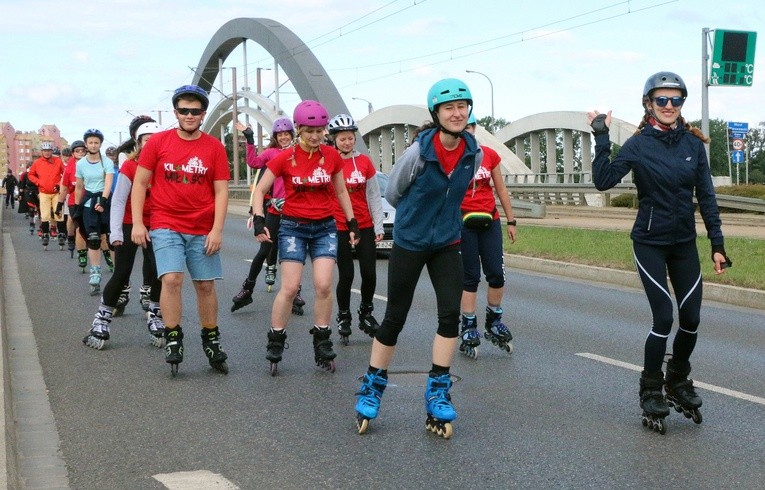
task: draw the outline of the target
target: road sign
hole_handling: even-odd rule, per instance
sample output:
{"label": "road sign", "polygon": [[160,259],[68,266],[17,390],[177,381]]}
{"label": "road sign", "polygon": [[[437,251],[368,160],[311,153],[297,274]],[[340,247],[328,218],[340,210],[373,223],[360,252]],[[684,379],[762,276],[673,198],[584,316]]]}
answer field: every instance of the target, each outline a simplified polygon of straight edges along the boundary
{"label": "road sign", "polygon": [[727,124],[728,129],[732,131],[736,131],[746,133],[748,130],[748,122],[730,122],[730,120]]}
{"label": "road sign", "polygon": [[754,62],[756,39],[756,32],[722,30],[716,29],[714,39],[714,52],[711,65],[709,84],[714,85],[747,86],[751,86],[753,80]]}
{"label": "road sign", "polygon": [[743,150],[744,148],[744,140],[742,139],[734,139],[732,142],[732,148],[737,151],[739,150]]}
{"label": "road sign", "polygon": [[744,152],[740,150],[736,150],[731,152],[731,159],[732,163],[739,164],[744,163]]}

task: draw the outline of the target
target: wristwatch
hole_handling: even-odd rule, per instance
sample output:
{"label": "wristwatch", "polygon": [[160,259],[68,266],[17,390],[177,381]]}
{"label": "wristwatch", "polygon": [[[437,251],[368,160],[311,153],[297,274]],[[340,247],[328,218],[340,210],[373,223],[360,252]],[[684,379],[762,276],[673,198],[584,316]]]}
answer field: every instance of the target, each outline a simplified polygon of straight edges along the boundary
{"label": "wristwatch", "polygon": [[517,226],[517,221],[514,219],[506,222],[507,226]]}

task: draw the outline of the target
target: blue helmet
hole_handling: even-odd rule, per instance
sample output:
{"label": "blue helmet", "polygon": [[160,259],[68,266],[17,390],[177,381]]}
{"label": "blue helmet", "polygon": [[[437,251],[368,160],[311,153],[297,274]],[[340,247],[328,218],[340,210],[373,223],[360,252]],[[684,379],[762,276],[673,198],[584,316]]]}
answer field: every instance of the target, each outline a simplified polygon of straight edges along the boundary
{"label": "blue helmet", "polygon": [[445,102],[459,100],[466,100],[471,107],[473,103],[472,95],[466,84],[461,80],[452,78],[448,78],[436,82],[430,89],[428,93],[427,100],[428,108],[431,113],[434,113],[439,105]]}
{"label": "blue helmet", "polygon": [[477,121],[475,116],[473,112],[471,111],[470,115],[467,122],[467,125],[477,125]]}
{"label": "blue helmet", "polygon": [[209,104],[209,100],[208,93],[200,87],[196,85],[185,85],[176,89],[172,97],[172,104],[174,108],[176,108],[178,99],[182,96],[187,95],[197,98],[202,104],[202,109],[206,111]]}
{"label": "blue helmet", "polygon": [[90,137],[96,137],[103,143],[104,139],[104,135],[103,134],[100,130],[96,129],[89,129],[87,130],[86,130],[83,136],[83,140],[86,141]]}

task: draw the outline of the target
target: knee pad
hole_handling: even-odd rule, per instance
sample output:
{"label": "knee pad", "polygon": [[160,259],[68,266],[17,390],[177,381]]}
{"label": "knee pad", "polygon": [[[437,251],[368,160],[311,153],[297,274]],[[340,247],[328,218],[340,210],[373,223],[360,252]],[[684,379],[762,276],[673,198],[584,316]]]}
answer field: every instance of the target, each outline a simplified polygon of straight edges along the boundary
{"label": "knee pad", "polygon": [[101,242],[100,235],[97,233],[93,232],[88,235],[87,240],[87,245],[88,249],[93,250],[99,250]]}

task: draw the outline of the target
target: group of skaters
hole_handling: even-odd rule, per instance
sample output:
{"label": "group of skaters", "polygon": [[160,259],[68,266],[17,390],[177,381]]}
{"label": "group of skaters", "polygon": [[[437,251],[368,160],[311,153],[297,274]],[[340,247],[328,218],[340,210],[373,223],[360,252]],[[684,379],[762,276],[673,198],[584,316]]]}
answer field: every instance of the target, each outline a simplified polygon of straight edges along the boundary
{"label": "group of skaters", "polygon": [[[295,107],[293,117],[274,120],[269,147],[258,156],[251,128],[235,123],[247,140],[247,164],[258,170],[251,198],[250,227],[260,246],[240,291],[233,299],[232,312],[252,303],[255,283],[265,262],[269,287],[274,284],[277,261],[280,279],[266,336],[266,356],[274,376],[286,346],[288,324],[293,311],[302,310],[301,286],[306,258],[310,257],[314,295],[312,338],[316,364],[334,372],[336,355],[331,338],[333,269],[338,268],[336,329],[344,346],[352,332],[351,285],[354,278],[354,254],[359,263],[361,296],[357,312],[358,328],[372,338],[371,356],[356,397],[357,431],[364,434],[378,414],[399,335],[405,325],[422,269],[427,268],[436,299],[437,324],[432,346],[432,362],[425,390],[426,428],[444,438],[450,438],[457,414],[451,401],[451,364],[457,350],[475,360],[481,340],[478,329],[477,292],[482,270],[488,284],[483,338],[512,353],[512,334],[502,321],[504,288],[503,240],[516,241],[516,222],[495,151],[476,143],[472,93],[464,82],[449,77],[433,84],[426,97],[432,120],[411,134],[411,143],[393,167],[384,197],[396,210],[394,241],[388,261],[387,304],[381,323],[373,317],[376,282],[376,242],[382,239],[381,191],[370,157],[356,151],[357,123],[347,114],[330,115],[320,101],[304,100]],[[102,232],[110,231],[110,244],[115,250],[115,271],[104,289],[86,344],[101,349],[108,338],[111,319],[123,304],[138,246],[144,250],[144,286],[152,293],[147,305],[147,324],[153,344],[163,349],[174,376],[184,358],[181,291],[186,270],[194,286],[203,349],[213,369],[228,373],[227,355],[221,346],[215,280],[223,278],[220,253],[228,200],[229,163],[222,143],[200,130],[209,102],[207,91],[190,84],[175,90],[172,101],[178,127],[163,131],[146,115],[133,120],[123,163],[115,169],[104,163],[99,150],[104,137],[95,131],[85,132],[73,183],[60,179],[58,188],[37,185],[58,198],[57,216],[68,192],[74,196],[69,212],[85,239],[91,263],[96,262]],[[644,424],[664,434],[669,403],[699,423],[701,402],[690,378],[690,357],[696,342],[702,293],[699,258],[695,240],[694,193],[709,235],[716,274],[733,264],[725,253],[720,219],[703,144],[706,137],[679,114],[689,92],[679,75],[662,71],[648,78],[641,97],[645,115],[636,133],[611,161],[609,131],[612,114],[586,113],[596,141],[593,176],[597,188],[605,191],[632,170],[641,202],[632,233],[635,261],[651,307],[653,324],[645,344],[645,356],[639,391]],[[673,321],[673,303],[667,287],[667,272],[679,302],[679,324],[665,378],[662,365]],[[497,199],[507,221],[500,220]]]}

